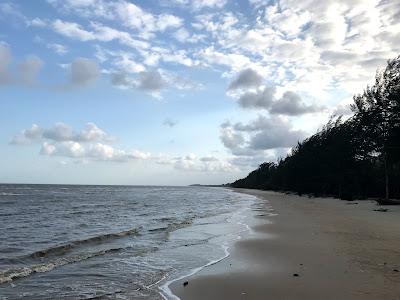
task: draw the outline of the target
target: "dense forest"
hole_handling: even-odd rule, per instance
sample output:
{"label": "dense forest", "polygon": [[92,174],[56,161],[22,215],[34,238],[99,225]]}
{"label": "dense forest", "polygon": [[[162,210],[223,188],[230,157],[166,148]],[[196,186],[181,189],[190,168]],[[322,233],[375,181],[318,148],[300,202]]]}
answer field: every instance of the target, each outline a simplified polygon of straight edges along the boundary
{"label": "dense forest", "polygon": [[318,132],[295,146],[287,157],[280,160],[276,163],[268,162],[263,163],[246,177],[230,184],[234,187],[253,188],[295,192],[299,194],[329,195],[349,200],[371,197],[384,198],[400,198],[400,56],[389,61],[385,69],[376,73],[375,82],[372,86],[368,86],[363,93],[353,97],[354,102],[351,106],[354,115],[344,121],[342,116],[334,117]]}

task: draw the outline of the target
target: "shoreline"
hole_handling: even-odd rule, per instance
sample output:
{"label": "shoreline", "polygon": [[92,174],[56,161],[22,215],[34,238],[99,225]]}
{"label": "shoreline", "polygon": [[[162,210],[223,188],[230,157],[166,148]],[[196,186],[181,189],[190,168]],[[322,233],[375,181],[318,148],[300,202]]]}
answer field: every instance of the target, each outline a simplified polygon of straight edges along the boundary
{"label": "shoreline", "polygon": [[[245,233],[251,230],[250,226],[243,219],[249,218],[251,211],[250,207],[253,203],[258,201],[258,197],[254,196],[253,202],[247,206],[237,211],[232,212],[231,216],[224,222],[230,226],[238,225],[244,228],[241,230],[227,234],[230,236],[233,236],[233,238],[226,239],[223,244],[219,245],[224,254],[219,257],[212,259],[203,265],[189,269],[186,273],[182,274],[177,277],[167,278],[161,279],[158,284],[166,279],[168,280],[164,282],[158,286],[159,293],[162,298],[168,300],[179,300],[180,298],[174,294],[170,287],[176,282],[188,278],[195,275],[203,270],[220,262],[229,257],[230,253],[229,249],[233,247],[234,243],[242,238]],[[232,192],[238,192],[229,188],[228,188]]]}
{"label": "shoreline", "polygon": [[190,270],[189,273],[178,277],[179,278],[172,279],[166,282],[161,286],[159,287],[160,293],[160,295],[164,298],[162,299],[171,300],[169,299],[179,300],[180,298],[173,293],[169,286],[174,283],[190,277],[197,274],[199,272],[206,268],[218,263],[226,258],[230,256],[230,254],[228,251],[228,247],[223,247],[225,254],[220,258],[211,261],[204,265]]}
{"label": "shoreline", "polygon": [[[175,295],[171,289],[171,287],[175,282],[182,281],[187,278],[193,276],[207,268],[219,263],[229,257],[230,253],[229,249],[232,248],[235,242],[243,238],[243,236],[246,232],[250,232],[251,230],[250,226],[243,220],[250,218],[251,205],[258,201],[258,197],[254,196],[254,202],[249,204],[249,206],[236,212],[233,212],[231,216],[226,220],[227,224],[234,225],[239,225],[245,228],[239,231],[229,234],[235,237],[232,239],[228,239],[219,247],[223,250],[224,254],[220,257],[209,261],[205,264],[191,269],[185,274],[179,276],[175,278],[171,278],[158,287],[159,293],[163,299],[170,300],[179,300],[180,298],[176,295]],[[233,220],[238,216],[241,218],[235,222]],[[238,192],[233,189],[228,189],[235,192]]]}
{"label": "shoreline", "polygon": [[[202,269],[196,273],[173,281],[169,286],[172,293],[181,299],[342,299],[400,299],[400,207],[391,207],[388,212],[377,212],[373,201],[366,200],[350,202],[331,198],[308,198],[268,191],[237,189],[233,191],[258,196],[260,208],[254,209],[250,222],[251,232],[234,243],[230,251],[230,255],[220,261]],[[271,215],[270,204],[277,215]],[[184,281],[190,282],[187,286],[183,286]]]}

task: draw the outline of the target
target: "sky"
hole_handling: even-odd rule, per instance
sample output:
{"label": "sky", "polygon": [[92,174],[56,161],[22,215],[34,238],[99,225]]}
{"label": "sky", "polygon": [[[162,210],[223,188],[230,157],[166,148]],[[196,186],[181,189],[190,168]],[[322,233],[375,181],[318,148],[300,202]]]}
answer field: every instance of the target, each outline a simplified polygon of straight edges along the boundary
{"label": "sky", "polygon": [[385,67],[387,60],[400,54],[400,6],[397,0],[325,0],[290,0],[272,1],[250,0],[150,0],[146,1],[66,0],[10,1],[0,0],[0,182],[9,183],[121,184],[144,185],[218,184],[229,182],[244,176],[264,161],[274,161],[286,155],[297,142],[314,133],[333,116],[349,116],[352,96],[373,82],[376,70]]}

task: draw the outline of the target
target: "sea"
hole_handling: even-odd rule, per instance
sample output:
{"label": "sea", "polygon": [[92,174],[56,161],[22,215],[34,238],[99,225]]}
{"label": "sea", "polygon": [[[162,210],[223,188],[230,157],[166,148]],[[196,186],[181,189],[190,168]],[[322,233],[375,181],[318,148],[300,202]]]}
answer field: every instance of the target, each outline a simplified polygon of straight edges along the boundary
{"label": "sea", "polygon": [[104,186],[76,185],[46,185],[0,184],[0,299],[178,299],[169,289],[170,283],[196,272],[227,257],[231,246],[249,227],[245,222],[245,216],[257,199],[253,196],[240,193],[220,187]]}

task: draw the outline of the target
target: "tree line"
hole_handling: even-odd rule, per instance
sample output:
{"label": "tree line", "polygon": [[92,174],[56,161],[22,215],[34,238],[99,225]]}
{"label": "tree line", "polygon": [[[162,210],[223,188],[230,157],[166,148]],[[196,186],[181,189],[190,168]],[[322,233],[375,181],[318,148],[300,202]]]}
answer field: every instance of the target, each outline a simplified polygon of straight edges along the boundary
{"label": "tree line", "polygon": [[384,71],[377,71],[374,84],[365,88],[364,92],[353,97],[354,102],[351,106],[353,115],[345,121],[342,116],[334,117],[321,129],[315,134],[296,145],[287,156],[276,163],[272,162],[263,163],[246,177],[229,184],[234,187],[265,189],[295,192],[299,194],[329,195],[349,200],[371,197],[386,198],[400,198],[400,56],[389,61]]}

